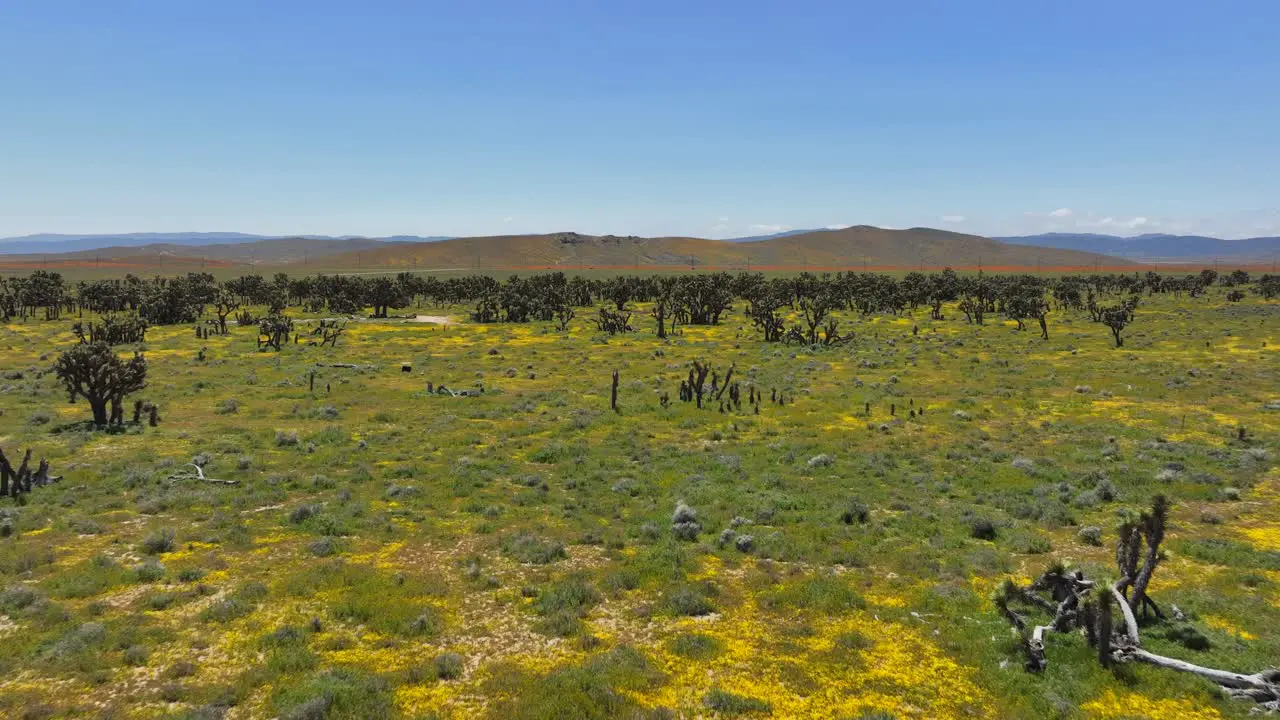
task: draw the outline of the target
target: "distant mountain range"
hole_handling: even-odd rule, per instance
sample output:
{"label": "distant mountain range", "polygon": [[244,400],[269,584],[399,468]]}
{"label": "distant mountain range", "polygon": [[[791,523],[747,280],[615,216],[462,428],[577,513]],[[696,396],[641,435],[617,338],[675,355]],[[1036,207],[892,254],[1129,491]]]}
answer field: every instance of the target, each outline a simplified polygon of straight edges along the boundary
{"label": "distant mountain range", "polygon": [[1265,237],[1231,240],[1202,236],[1159,234],[1146,234],[1130,237],[1095,234],[1048,233],[1036,235],[993,238],[999,241],[1033,246],[1067,249],[1135,259],[1155,259],[1175,261],[1209,260],[1218,259],[1236,262],[1245,261],[1273,261],[1280,253],[1280,237]]}
{"label": "distant mountain range", "polygon": [[442,236],[395,236],[372,238],[357,236],[324,236],[318,235],[274,236],[229,232],[194,232],[160,233],[143,233],[70,235],[66,234],[40,234],[0,239],[0,255],[27,255],[65,253],[90,250],[99,250],[151,246],[205,247],[209,246],[251,243],[266,240],[299,240],[332,241],[369,240],[385,243],[404,242],[421,242],[446,239]]}

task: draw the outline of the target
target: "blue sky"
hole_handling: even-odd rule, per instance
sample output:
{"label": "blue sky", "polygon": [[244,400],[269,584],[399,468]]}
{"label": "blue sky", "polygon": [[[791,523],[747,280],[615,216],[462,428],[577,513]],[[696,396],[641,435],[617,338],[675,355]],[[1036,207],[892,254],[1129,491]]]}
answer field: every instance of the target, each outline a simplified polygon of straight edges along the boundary
{"label": "blue sky", "polygon": [[271,234],[479,234],[576,230],[593,233],[740,236],[787,228],[860,224],[943,227],[982,234],[1072,230],[1118,233],[1204,232],[1235,236],[1280,234],[1280,42],[1280,3],[1273,0],[1069,2],[899,0],[892,2],[593,0],[464,1],[8,0],[0,3],[0,237],[42,232],[237,231]]}

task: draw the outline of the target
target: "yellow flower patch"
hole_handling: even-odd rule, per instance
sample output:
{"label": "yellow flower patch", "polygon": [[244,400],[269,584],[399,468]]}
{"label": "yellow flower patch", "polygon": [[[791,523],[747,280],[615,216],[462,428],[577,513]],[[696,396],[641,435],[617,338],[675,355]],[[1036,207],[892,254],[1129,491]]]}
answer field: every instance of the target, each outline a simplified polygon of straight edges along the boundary
{"label": "yellow flower patch", "polygon": [[1238,637],[1244,640],[1255,640],[1257,636],[1247,631],[1240,628],[1234,624],[1228,619],[1216,616],[1207,616],[1203,618],[1205,623],[1212,628]]}
{"label": "yellow flower patch", "polygon": [[1173,718],[1180,720],[1216,720],[1222,717],[1218,711],[1195,701],[1187,699],[1156,699],[1134,692],[1126,692],[1122,694],[1109,690],[1100,698],[1083,704],[1081,708],[1092,718],[1122,720],[1166,720]]}
{"label": "yellow flower patch", "polygon": [[[725,615],[707,619],[682,619],[666,629],[673,633],[694,632],[712,636],[724,644],[725,651],[711,660],[692,663],[669,652],[664,644],[644,649],[669,679],[653,691],[632,693],[633,698],[646,705],[688,709],[699,708],[702,697],[714,687],[769,702],[774,717],[823,719],[882,711],[902,717],[939,718],[990,717],[994,711],[993,701],[974,682],[974,671],[956,663],[915,628],[862,616],[815,622],[816,634],[789,638],[780,644],[777,619],[745,606]],[[842,637],[859,636],[867,646],[857,650],[842,643]]]}

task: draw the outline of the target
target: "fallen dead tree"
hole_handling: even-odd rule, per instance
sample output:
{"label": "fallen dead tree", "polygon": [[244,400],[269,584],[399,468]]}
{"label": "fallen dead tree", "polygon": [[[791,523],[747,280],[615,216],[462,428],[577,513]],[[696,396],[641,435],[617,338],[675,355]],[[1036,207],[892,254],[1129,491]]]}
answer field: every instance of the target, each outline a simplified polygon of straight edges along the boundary
{"label": "fallen dead tree", "polygon": [[200,481],[214,484],[231,485],[239,485],[239,480],[232,480],[212,478],[205,475],[201,466],[195,463],[189,463],[181,467],[190,467],[194,469],[194,473],[181,470],[172,474],[168,478],[169,483],[184,481]]}
{"label": "fallen dead tree", "polygon": [[428,381],[427,394],[451,397],[480,397],[484,392],[482,387],[472,389],[458,390],[453,390],[442,384],[437,386]]}
{"label": "fallen dead tree", "polygon": [[[1280,711],[1280,669],[1269,669],[1249,675],[1199,665],[1150,652],[1142,647],[1137,613],[1151,609],[1158,622],[1166,620],[1156,604],[1145,594],[1160,558],[1159,547],[1163,540],[1169,505],[1163,496],[1156,497],[1150,510],[1123,518],[1116,555],[1120,579],[1110,584],[1087,578],[1081,570],[1072,571],[1057,562],[1030,584],[1022,587],[1007,579],[993,596],[993,602],[1020,636],[1027,671],[1040,672],[1048,666],[1045,645],[1046,633],[1084,634],[1104,668],[1116,663],[1139,662],[1203,677],[1217,684],[1230,697],[1253,700],[1267,711]],[[1041,611],[1052,616],[1046,624],[1033,624],[1025,612]],[[1113,609],[1119,608],[1121,623],[1113,623]],[[1175,618],[1182,614],[1174,607]]]}

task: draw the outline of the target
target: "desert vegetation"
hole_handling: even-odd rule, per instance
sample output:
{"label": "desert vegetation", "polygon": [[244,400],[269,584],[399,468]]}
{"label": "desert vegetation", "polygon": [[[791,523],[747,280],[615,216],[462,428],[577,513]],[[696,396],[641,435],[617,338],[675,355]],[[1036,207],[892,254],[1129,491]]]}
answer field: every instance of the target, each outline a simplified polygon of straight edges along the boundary
{"label": "desert vegetation", "polygon": [[1231,718],[1276,709],[1280,644],[1280,468],[1280,278],[1243,272],[1012,275],[945,272],[571,276],[296,275],[101,279],[74,283],[46,270],[0,280],[0,580],[0,717],[279,718]]}

